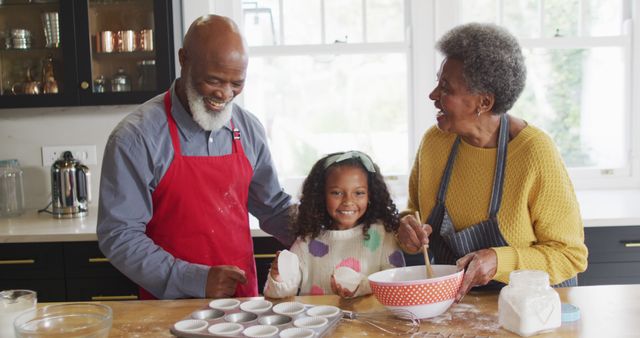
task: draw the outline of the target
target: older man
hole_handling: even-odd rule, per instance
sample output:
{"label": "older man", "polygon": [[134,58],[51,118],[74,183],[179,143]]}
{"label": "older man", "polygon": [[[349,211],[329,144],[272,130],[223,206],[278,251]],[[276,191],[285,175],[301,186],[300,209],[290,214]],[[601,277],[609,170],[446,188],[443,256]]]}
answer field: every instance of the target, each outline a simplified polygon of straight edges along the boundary
{"label": "older man", "polygon": [[258,218],[261,228],[287,245],[293,241],[286,226],[292,199],[280,187],[267,143],[264,129],[256,117],[232,102],[243,89],[248,59],[245,43],[236,25],[228,18],[211,15],[199,18],[190,26],[179,54],[181,76],[168,91],[141,105],[115,128],[108,141],[103,160],[97,230],[100,248],[116,267],[141,287],[141,298],[230,297],[256,296],[258,292],[255,265],[248,216],[248,211]]}

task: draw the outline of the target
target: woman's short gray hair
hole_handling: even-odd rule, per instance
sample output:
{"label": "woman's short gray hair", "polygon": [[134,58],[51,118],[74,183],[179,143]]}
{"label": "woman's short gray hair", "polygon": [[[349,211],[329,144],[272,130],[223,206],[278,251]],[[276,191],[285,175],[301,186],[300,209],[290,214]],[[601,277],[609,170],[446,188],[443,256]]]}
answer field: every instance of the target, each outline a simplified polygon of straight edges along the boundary
{"label": "woman's short gray hair", "polygon": [[445,34],[436,44],[436,48],[443,53],[445,57],[459,60],[463,62],[463,75],[470,90],[475,93],[492,93],[496,98],[492,109],[493,113],[504,113],[512,107],[524,88],[526,79],[526,68],[523,54],[515,37],[505,29],[493,24],[469,23],[454,28]]}

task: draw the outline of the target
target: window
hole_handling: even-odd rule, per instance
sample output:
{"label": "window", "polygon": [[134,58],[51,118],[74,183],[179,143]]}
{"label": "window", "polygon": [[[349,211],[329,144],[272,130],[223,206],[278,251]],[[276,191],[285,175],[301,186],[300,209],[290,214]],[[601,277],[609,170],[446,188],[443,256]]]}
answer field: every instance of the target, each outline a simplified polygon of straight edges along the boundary
{"label": "window", "polygon": [[621,0],[459,0],[456,4],[460,16],[457,22],[491,22],[504,26],[519,38],[527,61],[528,75],[525,90],[511,112],[548,132],[554,140],[575,182],[606,177],[628,177],[631,173],[630,143],[631,81],[631,63],[632,41],[630,27],[631,7],[629,1]]}
{"label": "window", "polygon": [[259,117],[266,129],[279,173],[285,179],[303,179],[317,160],[328,153],[353,149],[361,150],[371,155],[384,174],[407,174],[410,165],[407,126],[409,94],[408,81],[408,58],[409,46],[405,37],[405,5],[403,0],[260,0],[256,1],[243,1],[243,23],[244,33],[250,48],[250,59],[246,86],[243,94],[244,106]]}
{"label": "window", "polygon": [[511,112],[548,132],[558,147],[577,188],[640,186],[640,133],[632,134],[632,128],[640,128],[640,120],[631,113],[639,114],[640,98],[631,97],[640,80],[640,67],[632,67],[634,45],[640,44],[639,27],[630,23],[640,12],[639,4],[629,0],[251,0],[215,0],[212,12],[232,16],[241,26],[250,46],[250,60],[247,82],[240,103],[259,117],[266,129],[279,173],[287,190],[295,196],[299,191],[299,185],[317,159],[328,152],[356,149],[369,153],[382,169],[397,197],[406,195],[406,179],[422,134],[435,122],[435,108],[427,96],[433,88],[441,59],[433,47],[437,39],[450,28],[465,22],[492,22],[505,27],[518,37],[527,60],[528,76],[525,90]]}

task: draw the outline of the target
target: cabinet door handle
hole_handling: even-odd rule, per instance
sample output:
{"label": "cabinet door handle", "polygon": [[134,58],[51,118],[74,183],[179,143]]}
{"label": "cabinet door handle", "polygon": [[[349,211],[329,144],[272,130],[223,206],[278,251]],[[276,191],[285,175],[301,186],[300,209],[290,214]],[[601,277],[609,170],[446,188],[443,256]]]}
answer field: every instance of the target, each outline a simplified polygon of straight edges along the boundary
{"label": "cabinet door handle", "polygon": [[33,264],[35,263],[35,259],[24,259],[20,260],[0,260],[0,265],[10,265],[29,264]]}
{"label": "cabinet door handle", "polygon": [[254,254],[254,258],[275,258],[276,255],[274,254]]}
{"label": "cabinet door handle", "polygon": [[104,257],[99,257],[95,258],[89,258],[88,261],[90,263],[102,263],[109,262],[109,259]]}
{"label": "cabinet door handle", "polygon": [[105,301],[124,300],[137,300],[139,296],[135,295],[121,295],[119,296],[92,296],[91,299],[93,301]]}
{"label": "cabinet door handle", "polygon": [[628,248],[640,248],[640,241],[621,241],[627,249]]}

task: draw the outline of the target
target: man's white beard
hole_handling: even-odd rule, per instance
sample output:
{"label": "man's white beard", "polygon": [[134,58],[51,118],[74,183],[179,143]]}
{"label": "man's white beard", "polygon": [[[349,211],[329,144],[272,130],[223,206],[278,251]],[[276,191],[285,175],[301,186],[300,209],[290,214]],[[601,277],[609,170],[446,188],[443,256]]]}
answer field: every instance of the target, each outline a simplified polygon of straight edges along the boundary
{"label": "man's white beard", "polygon": [[185,83],[188,104],[194,121],[202,128],[207,131],[214,131],[218,130],[228,123],[231,118],[233,105],[232,100],[226,103],[225,108],[220,112],[212,111],[205,109],[204,96],[198,94],[193,85],[190,78],[186,78]]}

